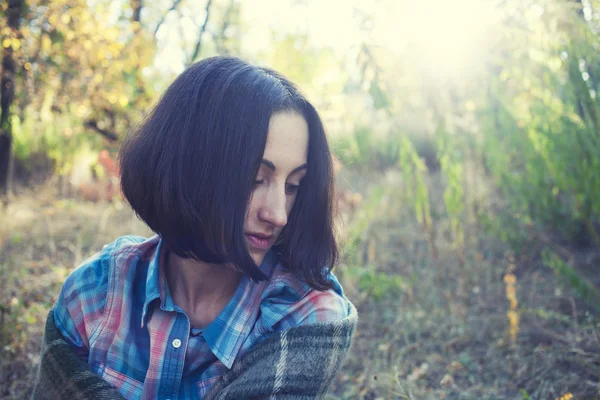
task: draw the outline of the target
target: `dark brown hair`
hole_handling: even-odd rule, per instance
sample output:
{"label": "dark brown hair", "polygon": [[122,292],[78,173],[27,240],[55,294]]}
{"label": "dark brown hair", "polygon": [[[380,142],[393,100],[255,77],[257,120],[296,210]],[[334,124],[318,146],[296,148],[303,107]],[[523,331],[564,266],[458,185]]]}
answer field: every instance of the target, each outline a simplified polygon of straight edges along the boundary
{"label": "dark brown hair", "polygon": [[161,236],[169,250],[182,257],[214,263],[232,262],[254,281],[267,279],[249,255],[244,234],[244,220],[254,181],[264,152],[270,118],[274,113],[291,110],[304,117],[309,129],[308,169],[298,191],[297,198],[279,242],[274,248],[281,263],[316,289],[328,289],[327,275],[337,261],[338,252],[333,233],[332,210],[333,185],[331,156],[322,123],[316,110],[289,80],[268,68],[254,66],[234,57],[213,57],[198,62],[188,68],[171,84],[145,120],[125,140],[119,155],[122,173],[121,184],[124,195],[135,212],[154,231]]}

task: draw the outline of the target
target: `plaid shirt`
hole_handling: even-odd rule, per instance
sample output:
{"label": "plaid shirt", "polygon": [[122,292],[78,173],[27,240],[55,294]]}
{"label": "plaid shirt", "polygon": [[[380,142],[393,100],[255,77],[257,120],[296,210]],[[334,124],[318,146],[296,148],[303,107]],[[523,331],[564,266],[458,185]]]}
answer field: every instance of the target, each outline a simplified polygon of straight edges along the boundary
{"label": "plaid shirt", "polygon": [[176,399],[203,398],[217,379],[231,368],[234,361],[271,333],[310,323],[341,320],[349,315],[350,307],[335,276],[329,275],[335,289],[322,292],[314,290],[295,277],[277,262],[272,252],[268,253],[260,268],[271,279],[255,284],[244,275],[233,297],[216,319],[202,330],[193,328],[185,312],[174,303],[165,278],[161,253],[162,242],[157,236],[147,239],[128,235],[111,243],[72,272],[64,283],[55,307],[54,315],[58,329],[96,373],[115,386],[125,398]]}

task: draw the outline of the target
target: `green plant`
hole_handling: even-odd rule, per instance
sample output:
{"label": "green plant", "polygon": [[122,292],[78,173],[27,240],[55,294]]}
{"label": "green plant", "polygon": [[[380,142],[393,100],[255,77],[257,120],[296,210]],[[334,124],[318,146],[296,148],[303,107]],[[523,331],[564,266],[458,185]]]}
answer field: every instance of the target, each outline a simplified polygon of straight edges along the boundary
{"label": "green plant", "polygon": [[372,188],[360,207],[353,216],[349,224],[345,227],[346,233],[344,242],[341,253],[346,263],[358,263],[358,252],[361,247],[365,237],[368,234],[370,225],[375,217],[384,194],[383,188],[379,186]]}
{"label": "green plant", "polygon": [[374,266],[347,265],[345,269],[345,276],[355,281],[359,290],[364,296],[373,298],[374,300],[379,301],[388,296],[395,298],[407,288],[407,283],[404,277],[399,275],[394,275],[387,273],[377,271]]}
{"label": "green plant", "polygon": [[337,157],[346,165],[355,168],[373,168],[377,170],[385,170],[397,164],[400,144],[399,141],[399,136],[395,131],[390,131],[384,134],[376,132],[371,128],[366,126],[357,125],[352,132],[336,139],[333,143],[333,150]]}
{"label": "green plant", "polygon": [[562,282],[566,283],[578,296],[592,305],[598,310],[600,310],[600,291],[583,276],[556,254],[547,248],[542,251],[542,259],[545,265],[551,268]]}
{"label": "green plant", "polygon": [[35,154],[44,154],[52,163],[56,172],[62,175],[70,173],[74,166],[75,159],[83,152],[89,152],[93,149],[99,149],[103,144],[99,135],[83,132],[83,122],[72,109],[62,114],[45,113],[43,118],[39,117],[33,110],[27,109],[23,114],[23,120],[17,115],[12,115],[12,122],[14,137],[14,157],[29,168],[33,167],[32,162]]}

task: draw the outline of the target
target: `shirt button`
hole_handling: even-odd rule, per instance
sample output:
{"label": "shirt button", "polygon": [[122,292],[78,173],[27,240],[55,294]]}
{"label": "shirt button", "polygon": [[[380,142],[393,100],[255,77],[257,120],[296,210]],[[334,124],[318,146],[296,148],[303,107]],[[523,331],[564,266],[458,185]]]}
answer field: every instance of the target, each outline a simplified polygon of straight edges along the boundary
{"label": "shirt button", "polygon": [[174,339],[172,342],[172,346],[177,349],[181,346],[182,343],[180,339]]}

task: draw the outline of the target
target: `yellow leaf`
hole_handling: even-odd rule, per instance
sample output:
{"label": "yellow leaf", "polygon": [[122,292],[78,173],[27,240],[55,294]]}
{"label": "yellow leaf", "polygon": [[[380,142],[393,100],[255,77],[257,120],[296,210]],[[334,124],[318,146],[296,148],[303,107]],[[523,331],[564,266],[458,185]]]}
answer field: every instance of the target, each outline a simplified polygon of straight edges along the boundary
{"label": "yellow leaf", "polygon": [[114,41],[118,38],[119,32],[118,30],[114,29],[110,29],[106,30],[104,35],[106,39],[110,41]]}
{"label": "yellow leaf", "polygon": [[422,363],[421,365],[413,370],[407,378],[409,382],[414,382],[426,376],[429,366],[427,363]]}
{"label": "yellow leaf", "polygon": [[81,104],[76,108],[76,112],[77,116],[82,117],[86,116],[88,112],[88,110],[86,106],[82,104]]}
{"label": "yellow leaf", "polygon": [[122,95],[119,98],[119,104],[123,107],[127,106],[127,105],[129,101],[127,97],[128,96]]}
{"label": "yellow leaf", "polygon": [[129,60],[130,58],[130,63],[135,64],[137,64],[139,60],[137,53],[133,52],[130,54]]}
{"label": "yellow leaf", "polygon": [[12,48],[15,50],[19,50],[21,46],[21,43],[19,39],[17,38],[12,38],[11,43],[12,41]]}
{"label": "yellow leaf", "polygon": [[29,69],[30,71],[32,66],[30,62],[25,62],[24,66],[25,70],[29,71]]}
{"label": "yellow leaf", "polygon": [[10,38],[4,38],[2,41],[2,46],[5,48],[7,48],[11,46],[11,42],[12,42]]}
{"label": "yellow leaf", "polygon": [[445,374],[440,382],[440,386],[445,388],[452,387],[455,383],[455,382],[452,375],[448,374]]}
{"label": "yellow leaf", "polygon": [[58,16],[55,14],[51,14],[48,19],[48,23],[49,22],[51,26],[56,26],[56,25],[58,21]]}
{"label": "yellow leaf", "polygon": [[50,52],[52,47],[52,42],[50,38],[46,35],[43,35],[42,38],[42,50],[45,52]]}
{"label": "yellow leaf", "polygon": [[66,25],[67,24],[70,22],[71,18],[69,14],[63,14],[61,18],[61,22]]}
{"label": "yellow leaf", "polygon": [[389,351],[390,345],[390,343],[383,343],[379,345],[378,348],[379,351],[385,352]]}
{"label": "yellow leaf", "polygon": [[119,50],[119,45],[115,43],[114,43],[110,45],[108,49],[113,57],[117,57],[119,53],[120,49]]}

